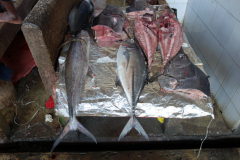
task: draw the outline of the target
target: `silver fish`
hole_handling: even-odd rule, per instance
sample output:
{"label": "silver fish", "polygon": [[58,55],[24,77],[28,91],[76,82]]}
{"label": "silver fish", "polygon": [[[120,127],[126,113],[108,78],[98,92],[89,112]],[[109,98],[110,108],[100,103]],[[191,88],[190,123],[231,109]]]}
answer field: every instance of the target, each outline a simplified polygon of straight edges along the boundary
{"label": "silver fish", "polygon": [[132,128],[134,128],[148,140],[149,140],[148,136],[137,119],[135,115],[135,109],[141,92],[144,86],[145,81],[147,76],[147,72],[143,56],[140,48],[133,40],[127,39],[122,44],[119,49],[117,53],[117,65],[118,77],[116,83],[117,86],[119,80],[125,92],[128,102],[131,107],[131,115],[130,119],[126,125],[125,126],[120,135],[118,140],[120,141]]}
{"label": "silver fish", "polygon": [[65,64],[66,63],[65,79],[66,83],[67,98],[68,102],[69,112],[70,117],[69,121],[65,127],[62,132],[54,143],[51,150],[51,155],[54,149],[60,142],[67,133],[72,130],[77,130],[83,133],[92,139],[97,143],[95,138],[76,118],[76,107],[80,102],[81,98],[80,98],[83,92],[85,84],[85,79],[88,71],[89,63],[88,65],[89,58],[90,42],[90,38],[87,31],[82,30],[78,35],[77,33],[77,37],[80,41],[72,42]]}

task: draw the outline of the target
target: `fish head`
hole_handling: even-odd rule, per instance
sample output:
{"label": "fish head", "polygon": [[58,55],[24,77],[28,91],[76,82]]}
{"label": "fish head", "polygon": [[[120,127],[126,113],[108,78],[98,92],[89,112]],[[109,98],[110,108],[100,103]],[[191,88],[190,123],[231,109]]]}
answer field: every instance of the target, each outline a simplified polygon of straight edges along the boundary
{"label": "fish head", "polygon": [[141,11],[146,9],[147,7],[148,9],[148,4],[146,0],[133,0],[130,6],[131,7],[126,8],[126,11],[127,13],[137,11]]}
{"label": "fish head", "polygon": [[144,21],[149,23],[153,21],[154,17],[153,14],[147,13],[145,13],[142,18],[143,20]]}
{"label": "fish head", "polygon": [[100,25],[102,25],[110,27],[113,31],[118,33],[122,33],[122,29],[124,25],[124,22],[125,18],[124,13],[120,9],[115,6],[111,4],[108,4],[105,9],[95,18],[94,18],[93,22],[93,26]]}
{"label": "fish head", "polygon": [[190,61],[188,57],[184,52],[182,48],[181,48],[177,54],[167,63],[164,70],[164,74],[170,76],[177,78],[185,78],[190,77],[195,75],[195,71],[193,67],[191,66],[193,65],[191,61]]}
{"label": "fish head", "polygon": [[169,61],[167,65],[171,65],[175,67],[176,68],[182,68],[190,65],[191,63],[191,62],[186,54],[184,53],[182,47],[177,54]]}

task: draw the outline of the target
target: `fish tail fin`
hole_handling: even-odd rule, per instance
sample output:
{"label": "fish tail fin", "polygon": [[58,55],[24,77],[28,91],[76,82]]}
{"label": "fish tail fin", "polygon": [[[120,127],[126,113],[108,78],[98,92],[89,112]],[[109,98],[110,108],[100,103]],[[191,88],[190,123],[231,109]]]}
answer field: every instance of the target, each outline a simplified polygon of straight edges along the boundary
{"label": "fish tail fin", "polygon": [[97,142],[95,138],[77,119],[72,120],[74,121],[69,121],[65,127],[64,128],[60,135],[59,135],[57,139],[54,143],[51,149],[51,151],[50,155],[52,155],[52,153],[56,146],[60,143],[63,138],[69,131],[73,130],[77,130],[81,132],[90,138],[93,139],[93,140],[96,144]]}
{"label": "fish tail fin", "polygon": [[128,134],[129,131],[133,128],[134,128],[138,131],[140,135],[143,135],[148,141],[149,139],[147,134],[139,122],[136,117],[132,116],[134,117],[131,117],[127,124],[126,124],[119,137],[118,141],[119,141],[127,134]]}
{"label": "fish tail fin", "polygon": [[77,127],[78,131],[79,131],[84,134],[90,138],[96,143],[97,143],[97,142],[93,134],[86,129],[78,120],[77,122]]}
{"label": "fish tail fin", "polygon": [[50,155],[52,155],[52,153],[56,146],[60,143],[63,138],[70,130],[70,125],[68,122],[67,124],[64,128],[63,130],[54,143],[51,149]]}

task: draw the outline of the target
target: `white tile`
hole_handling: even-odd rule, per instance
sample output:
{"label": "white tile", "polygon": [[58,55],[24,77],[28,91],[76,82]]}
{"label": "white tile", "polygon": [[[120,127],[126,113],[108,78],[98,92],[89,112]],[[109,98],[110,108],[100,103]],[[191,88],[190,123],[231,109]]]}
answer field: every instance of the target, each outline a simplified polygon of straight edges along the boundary
{"label": "white tile", "polygon": [[188,27],[187,28],[190,35],[192,34],[192,30],[196,20],[197,15],[196,15],[194,11],[193,10],[190,14]]}
{"label": "white tile", "polygon": [[190,47],[192,47],[194,51],[197,56],[201,55],[202,56],[200,51],[196,45],[195,43],[190,45],[192,46]]}
{"label": "white tile", "polygon": [[169,3],[167,4],[171,7],[169,8],[174,8],[175,3]]}
{"label": "white tile", "polygon": [[230,69],[227,75],[222,84],[222,85],[224,88],[227,94],[230,98],[232,98],[237,89],[237,88],[240,84],[240,69],[234,62]]}
{"label": "white tile", "polygon": [[202,53],[205,59],[208,61],[208,58],[211,53],[212,55],[212,45],[216,40],[209,30],[207,30],[209,29],[205,30],[204,34],[203,32],[205,38],[203,42],[201,42],[202,44],[201,48],[200,49],[200,50]]}
{"label": "white tile", "polygon": [[212,19],[214,13],[217,5],[217,2],[214,0],[209,0],[209,1],[205,14],[203,21],[204,22],[206,26],[210,26]]}
{"label": "white tile", "polygon": [[185,33],[186,35],[188,40],[191,45],[191,46],[195,44],[191,36],[188,32],[187,29]]}
{"label": "white tile", "polygon": [[206,61],[204,57],[203,56],[203,60],[202,58],[201,60],[203,64],[203,67],[207,74],[207,75],[211,77],[213,73],[213,72],[210,67]]}
{"label": "white tile", "polygon": [[230,13],[236,18],[238,18],[238,17],[240,13],[240,8],[239,10],[240,5],[240,1],[238,0],[230,0],[229,3],[228,8],[227,8]]}
{"label": "white tile", "polygon": [[211,38],[208,38],[207,36],[206,40],[208,48],[208,52],[207,50],[208,55],[206,59],[206,60],[213,71],[214,71],[217,64],[222,54],[223,50],[222,46],[219,43],[211,34],[209,34]]}
{"label": "white tile", "polygon": [[198,11],[198,13],[197,13],[200,19],[203,20],[205,15],[206,10],[209,2],[211,1],[208,0],[201,0],[200,3],[201,1]]}
{"label": "white tile", "polygon": [[183,22],[184,17],[186,10],[187,4],[182,3],[178,3],[176,4],[175,2],[174,8],[178,9],[177,10],[177,17],[180,23],[182,24]]}
{"label": "white tile", "polygon": [[212,74],[212,76],[210,78],[210,83],[211,89],[213,96],[217,96],[216,95],[221,85],[218,80],[214,74]]}
{"label": "white tile", "polygon": [[208,35],[204,33],[208,32],[210,33],[206,26],[202,23],[201,28],[200,26],[199,34],[195,36],[197,37],[195,38],[194,39],[195,43],[198,47],[202,54],[204,54],[205,46],[204,44],[205,40],[205,36]]}
{"label": "white tile", "polygon": [[198,11],[200,4],[201,1],[197,0],[195,0],[193,5],[192,8],[195,12],[196,13],[198,13]]}
{"label": "white tile", "polygon": [[222,116],[223,116],[226,123],[229,128],[230,129],[234,129],[234,127],[238,122],[240,120],[240,116],[234,105],[230,102],[226,108],[223,112]]}
{"label": "white tile", "polygon": [[192,30],[192,37],[194,40],[195,41],[196,41],[198,36],[199,36],[202,23],[202,21],[197,17],[196,16],[196,20]]}
{"label": "white tile", "polygon": [[217,35],[217,37],[218,41],[222,44],[221,45],[225,46],[227,43],[230,36],[237,21],[229,12],[226,12],[225,16],[222,22],[221,26]]}
{"label": "white tile", "polygon": [[188,5],[187,5],[184,19],[184,23],[183,26],[187,28],[188,28],[191,14],[192,10],[190,6]]}
{"label": "white tile", "polygon": [[206,62],[206,61],[203,56],[202,54],[196,45],[193,47],[194,51],[200,60],[203,62],[203,61]]}
{"label": "white tile", "polygon": [[240,22],[238,21],[237,20],[235,27],[234,25],[233,32],[231,34],[229,39],[227,43],[224,47],[229,54],[232,58],[233,59],[234,59],[237,64],[238,60],[235,60],[236,57],[240,50]]}
{"label": "white tile", "polygon": [[221,86],[218,91],[215,97],[219,108],[221,111],[225,111],[224,110],[227,106],[230,101],[230,99],[226,93],[222,86]]}
{"label": "white tile", "polygon": [[234,59],[236,64],[240,67],[240,50],[236,58]]}
{"label": "white tile", "polygon": [[240,86],[239,86],[232,99],[231,100],[234,105],[240,114]]}
{"label": "white tile", "polygon": [[233,61],[226,51],[223,51],[223,52],[214,72],[220,83],[222,83],[224,80],[231,67],[233,63]]}
{"label": "white tile", "polygon": [[229,0],[217,0],[217,2],[221,4],[226,10],[229,8]]}
{"label": "white tile", "polygon": [[167,3],[175,3],[175,0],[166,0]]}
{"label": "white tile", "polygon": [[188,3],[192,8],[195,0],[188,0]]}
{"label": "white tile", "polygon": [[187,5],[188,1],[189,0],[175,0],[175,3],[186,3]]}
{"label": "white tile", "polygon": [[226,14],[227,11],[219,4],[218,3],[212,19],[211,23],[208,27],[215,37],[216,35],[217,37],[217,34],[219,30],[225,14]]}

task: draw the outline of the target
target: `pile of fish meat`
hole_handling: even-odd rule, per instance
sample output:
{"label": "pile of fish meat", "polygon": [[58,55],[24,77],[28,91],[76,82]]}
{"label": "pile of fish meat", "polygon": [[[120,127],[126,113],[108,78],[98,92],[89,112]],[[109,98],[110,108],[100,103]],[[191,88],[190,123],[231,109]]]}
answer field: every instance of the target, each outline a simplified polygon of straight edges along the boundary
{"label": "pile of fish meat", "polygon": [[[117,53],[117,74],[116,85],[121,85],[124,91],[130,107],[131,107],[131,113],[130,118],[119,137],[120,141],[133,127],[148,140],[148,136],[141,125],[138,121],[135,115],[135,111],[139,97],[147,81],[150,82],[154,80],[158,80],[162,92],[176,93],[195,100],[209,99],[211,95],[210,86],[208,78],[202,71],[191,62],[183,51],[181,47],[183,43],[183,34],[181,25],[178,21],[176,16],[167,5],[161,5],[155,9],[149,4],[147,0],[133,0],[131,6],[126,9],[126,15],[117,7],[110,4],[93,20],[91,28],[94,33],[95,40],[99,44],[105,44],[100,42],[110,43],[122,41]],[[70,117],[69,121],[53,145],[51,153],[69,131],[73,130],[77,130],[85,134],[96,142],[94,137],[76,118],[76,107],[80,102],[79,97],[84,90],[85,78],[89,69],[88,61],[89,57],[90,39],[88,32],[83,30],[91,21],[94,6],[90,0],[84,0],[71,10],[69,17],[69,21],[70,31],[74,40],[71,44],[69,52],[66,61],[66,71],[65,76],[69,113]],[[162,58],[162,68],[148,81],[148,75],[151,71],[151,67],[153,60],[154,54],[157,54],[156,50],[160,50]],[[134,34],[134,38],[130,38],[130,31],[133,27]],[[133,20],[133,26],[129,23]]]}

